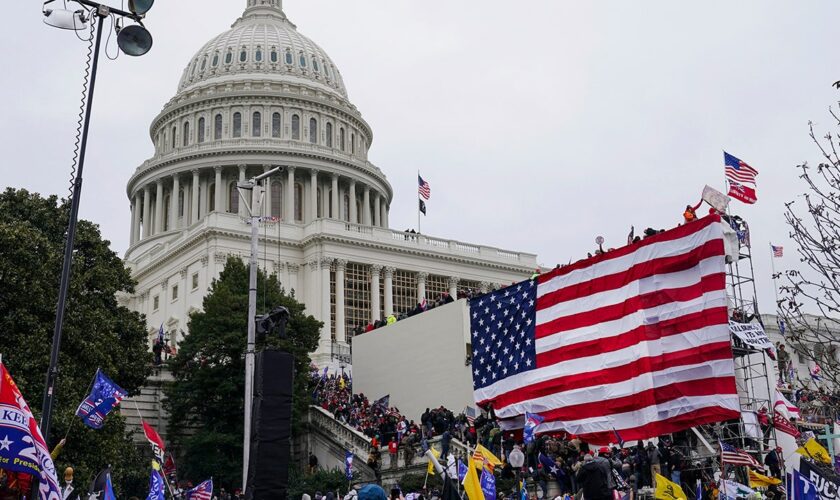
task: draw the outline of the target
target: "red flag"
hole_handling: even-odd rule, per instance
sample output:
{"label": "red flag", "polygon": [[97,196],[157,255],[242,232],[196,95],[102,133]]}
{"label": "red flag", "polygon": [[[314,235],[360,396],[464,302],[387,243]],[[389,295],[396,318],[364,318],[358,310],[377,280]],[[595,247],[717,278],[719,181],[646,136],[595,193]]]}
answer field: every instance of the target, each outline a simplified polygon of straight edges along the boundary
{"label": "red flag", "polygon": [[774,425],[776,429],[792,436],[798,438],[801,434],[796,427],[791,424],[779,411],[774,411]]}
{"label": "red flag", "polygon": [[754,204],[757,200],[755,188],[730,180],[729,183],[730,188],[728,195],[733,198],[747,204]]}
{"label": "red flag", "polygon": [[165,462],[163,466],[163,470],[164,474],[167,478],[173,477],[177,477],[177,471],[174,459],[171,453],[168,454]]}
{"label": "red flag", "polygon": [[164,442],[155,429],[144,421],[142,423],[146,439],[147,439],[152,447],[155,456],[159,463],[164,463],[165,447]]}

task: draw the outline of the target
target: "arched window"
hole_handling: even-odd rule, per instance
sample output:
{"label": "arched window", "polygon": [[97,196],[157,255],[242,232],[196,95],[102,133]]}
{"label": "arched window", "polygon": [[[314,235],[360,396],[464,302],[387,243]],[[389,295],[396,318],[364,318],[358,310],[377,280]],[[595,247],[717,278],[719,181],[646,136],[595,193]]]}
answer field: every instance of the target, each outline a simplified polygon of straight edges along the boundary
{"label": "arched window", "polygon": [[332,136],[333,132],[333,128],[332,124],[328,122],[326,125],[326,143],[327,147],[332,147],[333,145],[333,138]]}
{"label": "arched window", "polygon": [[320,218],[323,216],[322,213],[323,212],[322,207],[322,192],[320,188],[318,188],[317,191],[316,214],[317,213],[316,217]]}
{"label": "arched window", "polygon": [[228,213],[239,213],[239,192],[237,188],[237,182],[231,182],[229,186],[228,193]]}
{"label": "arched window", "polygon": [[287,65],[291,65],[293,62],[293,57],[291,52],[288,48],[285,53],[285,62]]}
{"label": "arched window", "polygon": [[215,203],[215,197],[216,187],[215,183],[209,184],[208,193],[209,191],[208,208],[209,206],[208,212],[212,212],[216,210]]}
{"label": "arched window", "polygon": [[306,61],[306,57],[304,53],[300,53],[299,60],[299,64],[301,68],[305,68],[307,65]]}
{"label": "arched window", "polygon": [[240,112],[235,112],[233,116],[233,137],[237,138],[241,137],[242,133],[242,116]]}
{"label": "arched window", "polygon": [[344,194],[343,205],[343,218],[346,222],[350,220],[350,198],[348,194]]}
{"label": "arched window", "polygon": [[198,61],[196,60],[193,64],[190,74],[190,76],[191,78],[195,76],[196,71],[198,67]]}
{"label": "arched window", "polygon": [[343,127],[341,127],[339,133],[339,146],[342,151],[346,150],[345,149],[345,131]]}
{"label": "arched window", "polygon": [[354,154],[355,154],[355,145],[356,147],[355,140],[355,134],[351,134],[351,153]]}
{"label": "arched window", "polygon": [[164,197],[163,220],[163,230],[166,231],[170,228],[169,219],[171,203],[171,198],[168,194]]}
{"label": "arched window", "polygon": [[198,121],[198,143],[203,143],[205,140],[205,119],[204,117],[200,117]]}
{"label": "arched window", "polygon": [[221,114],[216,114],[214,121],[214,140],[222,140],[222,133],[223,119]]}
{"label": "arched window", "polygon": [[183,140],[182,142],[185,147],[189,145],[190,135],[190,127],[189,122],[185,122],[183,126],[182,132],[183,134]]}
{"label": "arched window", "polygon": [[315,144],[318,142],[318,124],[316,118],[311,118],[309,124],[309,142]]}
{"label": "arched window", "polygon": [[303,188],[302,184],[296,183],[294,187],[294,221],[303,221]]}
{"label": "arched window", "polygon": [[272,63],[277,63],[278,61],[278,53],[276,48],[272,48],[270,56],[270,59]]}
{"label": "arched window", "polygon": [[270,216],[282,217],[283,197],[283,187],[282,182],[277,181],[277,182],[272,181],[270,185],[271,199]]}
{"label": "arched window", "polygon": [[261,135],[262,125],[261,112],[253,112],[252,131],[252,137],[260,137]]}
{"label": "arched window", "polygon": [[331,76],[328,63],[327,64],[325,60],[323,63],[324,68],[324,72],[328,79],[331,77]]}
{"label": "arched window", "polygon": [[279,112],[275,112],[272,116],[272,137],[278,138],[281,137],[282,125],[282,116]]}
{"label": "arched window", "polygon": [[172,129],[172,147],[173,149],[176,147],[177,143],[176,134],[177,130],[175,126],[173,126]]}
{"label": "arched window", "polygon": [[318,60],[313,57],[312,60],[314,73],[315,71],[316,73],[320,71]]}
{"label": "arched window", "polygon": [[228,50],[225,56],[225,63],[226,65],[230,65],[232,62],[232,51],[230,50]]}
{"label": "arched window", "polygon": [[296,140],[300,140],[301,136],[300,131],[300,119],[299,115],[295,114],[292,117],[292,139]]}
{"label": "arched window", "polygon": [[217,67],[219,62],[219,53],[217,52],[215,52],[212,61],[212,67]]}
{"label": "arched window", "polygon": [[207,56],[204,56],[201,63],[201,67],[200,69],[202,73],[206,68],[207,62]]}
{"label": "arched window", "polygon": [[244,46],[240,52],[239,61],[243,63],[247,61],[247,52]]}
{"label": "arched window", "polygon": [[257,62],[261,62],[262,60],[262,51],[260,47],[259,46],[256,50],[255,55],[255,61]]}
{"label": "arched window", "polygon": [[180,190],[179,188],[178,201],[178,215],[176,215],[180,218],[184,216],[185,200],[185,195],[184,190],[182,187]]}

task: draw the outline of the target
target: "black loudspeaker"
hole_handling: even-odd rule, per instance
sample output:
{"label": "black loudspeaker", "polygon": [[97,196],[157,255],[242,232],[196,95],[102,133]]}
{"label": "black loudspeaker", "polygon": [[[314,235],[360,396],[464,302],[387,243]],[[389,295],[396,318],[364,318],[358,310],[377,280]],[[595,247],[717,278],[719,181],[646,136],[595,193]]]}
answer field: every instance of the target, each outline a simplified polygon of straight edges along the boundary
{"label": "black loudspeaker", "polygon": [[287,494],[291,445],[291,428],[294,367],[294,358],[290,353],[274,350],[264,350],[256,355],[250,455],[246,493],[246,500],[287,499]]}

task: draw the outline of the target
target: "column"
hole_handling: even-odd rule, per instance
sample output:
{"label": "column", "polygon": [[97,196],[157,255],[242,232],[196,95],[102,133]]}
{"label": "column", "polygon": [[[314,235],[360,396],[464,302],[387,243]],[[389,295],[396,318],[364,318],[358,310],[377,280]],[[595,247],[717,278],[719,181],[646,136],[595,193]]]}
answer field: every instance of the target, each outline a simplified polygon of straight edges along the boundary
{"label": "column", "polygon": [[151,192],[148,183],[144,188],[143,210],[142,217],[142,225],[143,233],[142,237],[145,239],[151,236],[151,230],[152,224],[150,219],[151,207]]}
{"label": "column", "polygon": [[371,321],[374,322],[381,319],[380,312],[380,274],[382,269],[382,265],[371,265]]}
{"label": "column", "polygon": [[199,201],[199,216],[202,217],[207,216],[209,212],[209,180],[206,176],[200,178]]}
{"label": "column", "polygon": [[356,181],[351,178],[349,186],[349,221],[352,223],[359,223],[358,215],[357,211],[356,190]]}
{"label": "column", "polygon": [[196,169],[192,169],[192,186],[190,194],[191,209],[190,210],[190,219],[191,223],[196,223],[199,219],[199,171]]}
{"label": "column", "polygon": [[161,178],[156,181],[156,194],[155,213],[154,234],[162,233],[164,228],[163,223],[163,216],[164,212],[163,201],[163,182]]}
{"label": "column", "polygon": [[377,227],[381,227],[381,206],[380,195],[378,192],[374,192],[373,203],[373,225]]}
{"label": "column", "polygon": [[335,295],[336,299],[336,340],[339,342],[346,342],[345,325],[345,270],[347,261],[342,259],[335,260],[336,270],[336,291]]}
{"label": "column", "polygon": [[417,276],[418,286],[418,292],[417,301],[418,303],[422,302],[426,297],[426,280],[428,277],[428,272],[419,272]]}
{"label": "column", "polygon": [[394,314],[393,301],[393,275],[396,269],[392,267],[384,267],[384,313],[386,317]]}
{"label": "column", "polygon": [[331,317],[330,282],[330,267],[333,259],[328,257],[322,257],[320,261],[321,267],[321,288],[322,298],[321,303],[322,309],[321,314],[321,318],[324,323],[324,330],[322,331],[321,340],[322,344],[326,344],[325,347],[329,346],[331,342]]}
{"label": "column", "polygon": [[[239,172],[238,176],[238,180],[240,183],[244,183],[246,179],[246,170],[247,166],[244,164],[239,164],[238,167]],[[245,203],[243,203],[243,199],[239,198],[238,207],[238,215],[241,217],[247,217],[248,215]],[[247,196],[249,192],[245,191],[245,196]],[[241,196],[237,190],[237,196]],[[250,203],[250,200],[247,201]]]}
{"label": "column", "polygon": [[131,219],[129,240],[131,246],[134,242],[134,235],[136,226],[135,215],[137,212],[135,204],[133,198],[130,202],[130,210],[131,214],[130,215]]}
{"label": "column", "polygon": [[295,167],[289,166],[287,168],[288,176],[287,178],[284,220],[292,224],[295,220],[295,215],[294,210],[295,206],[294,195],[295,173]]}
{"label": "column", "polygon": [[318,170],[312,169],[310,172],[310,204],[309,202],[310,210],[310,215],[308,219],[310,222],[317,219],[318,209],[318,199],[317,195],[318,187]]}
{"label": "column", "polygon": [[131,243],[133,244],[137,243],[140,239],[141,216],[142,208],[142,202],[140,192],[135,193],[134,200],[132,217],[133,221],[132,234],[132,238]]}
{"label": "column", "polygon": [[366,185],[364,188],[363,198],[362,213],[362,219],[361,223],[365,225],[372,225],[372,221],[370,203],[371,200],[370,195],[370,187]]}
{"label": "column", "polygon": [[214,212],[224,212],[223,199],[223,191],[224,193],[222,178],[222,166],[214,166],[215,176],[215,187]]}
{"label": "column", "polygon": [[[271,210],[271,203],[272,199],[271,194],[271,177],[268,177],[263,181],[264,185],[264,191],[263,204],[261,214],[269,217],[272,215]],[[273,167],[270,165],[263,165],[263,169],[264,173],[270,171]]]}
{"label": "column", "polygon": [[383,196],[382,205],[382,213],[383,211],[382,217],[383,227],[387,229],[391,228],[390,227],[389,222],[389,208],[387,205],[386,201]]}
{"label": "column", "polygon": [[458,290],[459,278],[454,276],[449,278],[449,294],[453,299],[457,300],[458,295],[457,294]]}
{"label": "column", "polygon": [[338,181],[339,179],[337,174],[333,173],[332,178],[331,194],[332,204],[332,210],[329,216],[334,219],[340,219],[340,213],[339,197],[338,188],[339,184]]}
{"label": "column", "polygon": [[180,180],[178,174],[173,174],[173,187],[170,199],[171,204],[170,209],[170,223],[169,225],[170,229],[176,230],[180,228],[179,216],[178,209],[179,211]]}

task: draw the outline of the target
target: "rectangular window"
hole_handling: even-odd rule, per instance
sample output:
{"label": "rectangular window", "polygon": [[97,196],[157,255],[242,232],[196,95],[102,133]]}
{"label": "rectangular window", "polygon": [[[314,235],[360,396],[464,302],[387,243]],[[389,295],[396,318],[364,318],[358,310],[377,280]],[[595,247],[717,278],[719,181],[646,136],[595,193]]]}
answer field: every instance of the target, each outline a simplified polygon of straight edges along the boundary
{"label": "rectangular window", "polygon": [[159,297],[157,294],[153,299],[153,311],[157,311],[159,308]]}
{"label": "rectangular window", "polygon": [[417,292],[418,290],[416,273],[402,270],[395,270],[393,277],[393,301],[394,313],[398,316],[409,312],[415,308],[417,304]]}
{"label": "rectangular window", "polygon": [[352,332],[354,328],[360,326],[365,326],[370,323],[371,315],[371,280],[368,266],[360,264],[347,263],[345,273],[345,332]]}
{"label": "rectangular window", "polygon": [[172,288],[172,291],[171,296],[172,294],[171,300],[174,301],[178,299],[178,295],[179,289],[178,285],[174,285]]}
{"label": "rectangular window", "polygon": [[192,275],[192,290],[194,290],[198,289],[199,285],[199,275],[197,272]]}
{"label": "rectangular window", "polygon": [[448,285],[449,281],[447,277],[436,275],[429,275],[426,281],[426,297],[430,302],[438,300],[444,294],[448,293],[449,289]]}

